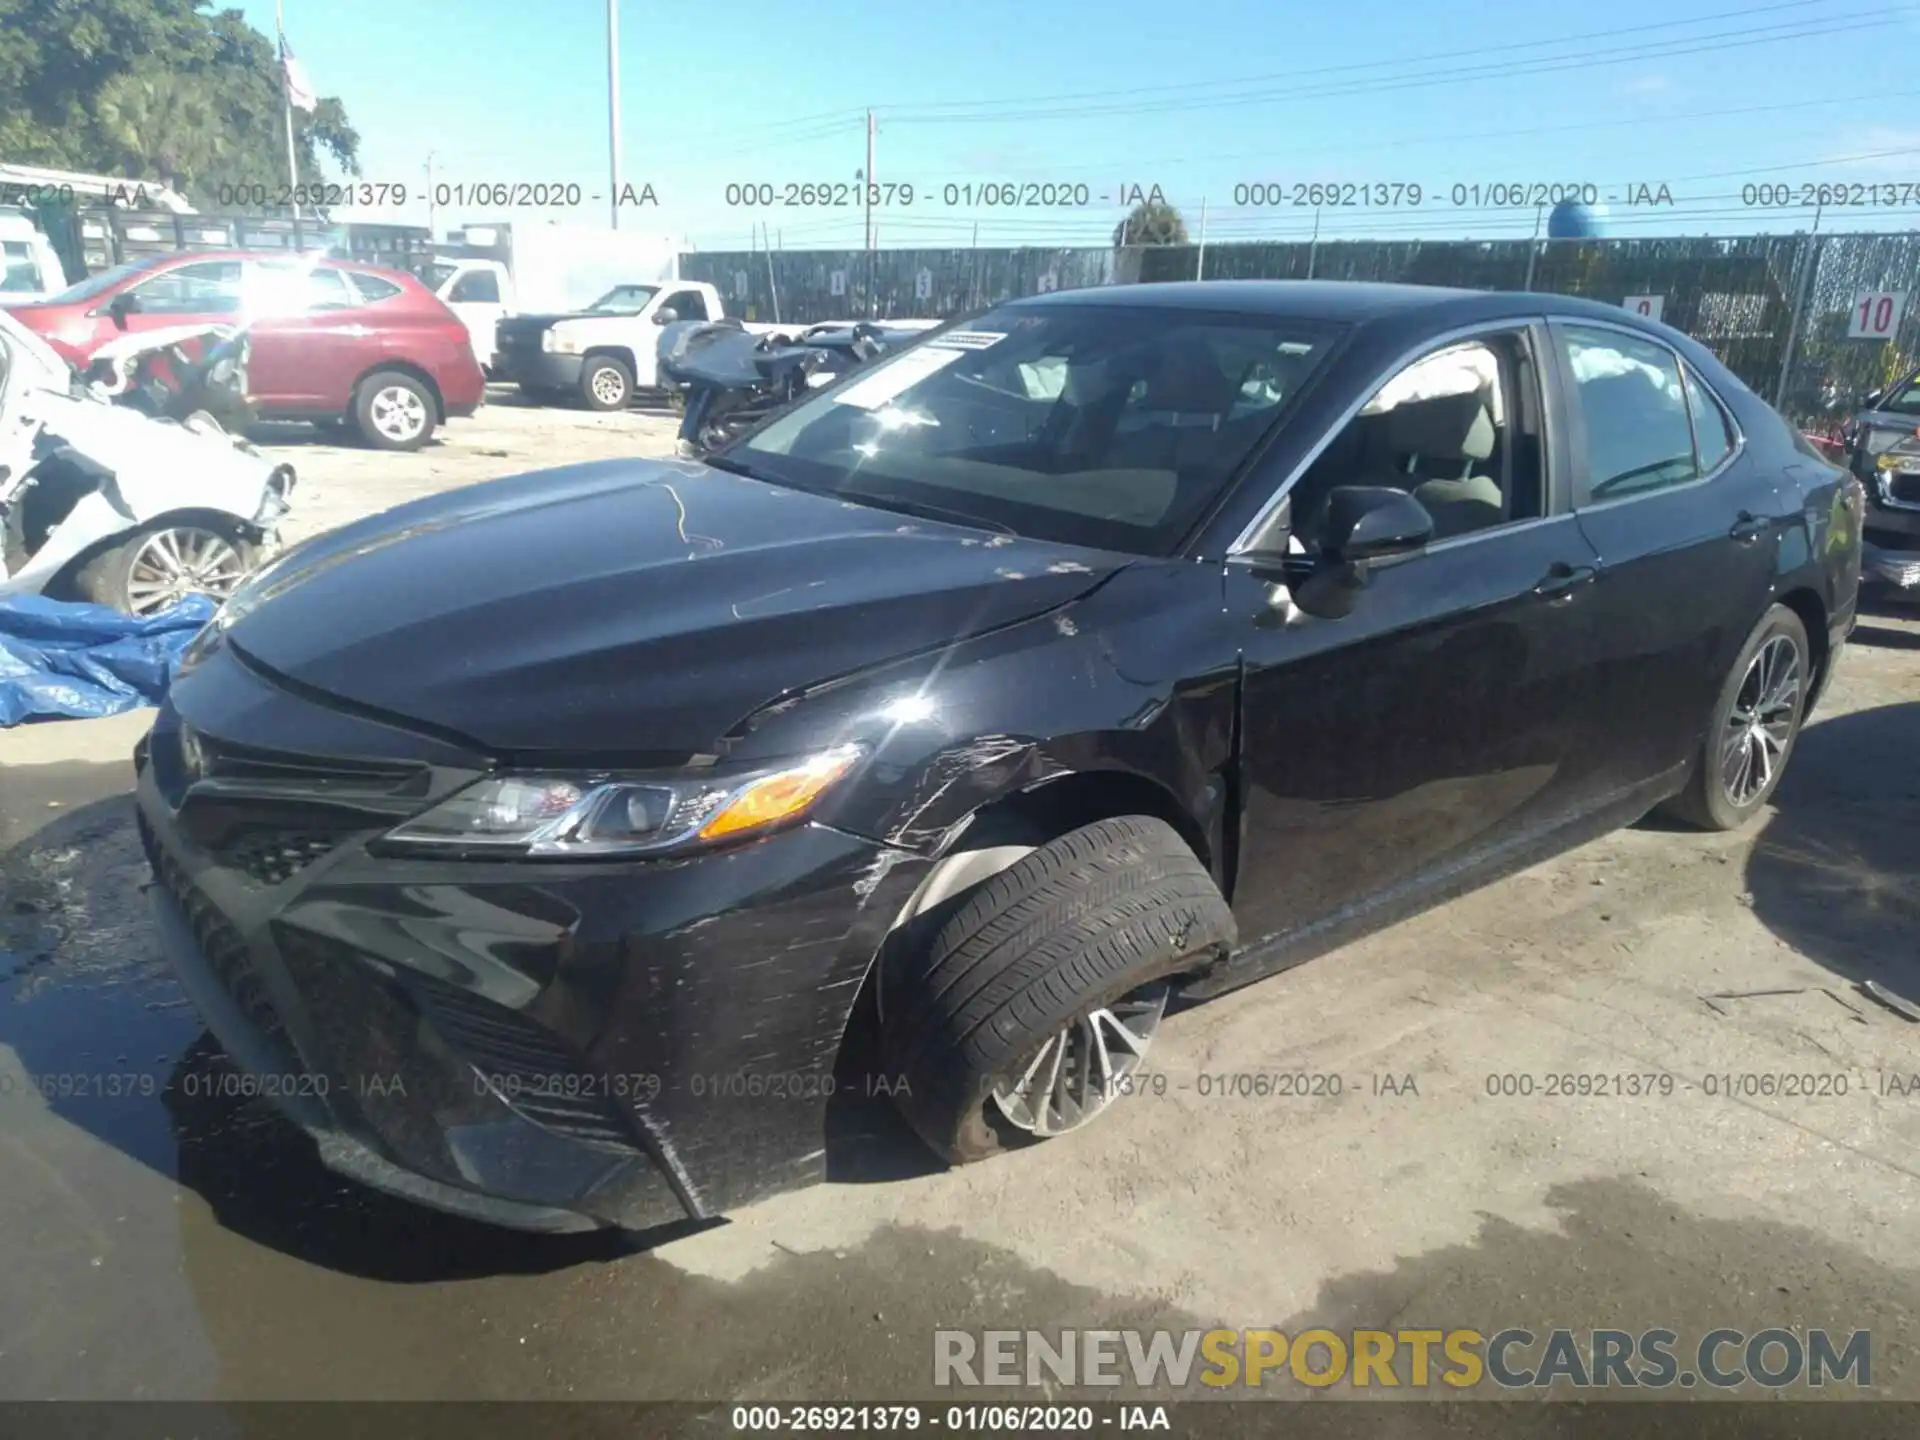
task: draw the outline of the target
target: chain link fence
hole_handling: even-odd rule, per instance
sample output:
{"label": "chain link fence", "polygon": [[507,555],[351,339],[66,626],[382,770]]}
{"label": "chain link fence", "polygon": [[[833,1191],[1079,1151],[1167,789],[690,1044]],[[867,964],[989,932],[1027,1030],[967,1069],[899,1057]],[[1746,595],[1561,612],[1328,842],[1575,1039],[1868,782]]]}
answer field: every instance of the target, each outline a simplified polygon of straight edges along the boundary
{"label": "chain link fence", "polygon": [[[1226,244],[1112,249],[992,249],[700,252],[682,256],[681,275],[711,283],[747,318],[801,323],[857,317],[951,317],[1024,295],[1089,286],[1183,279],[1321,279],[1398,282],[1486,290],[1526,290],[1579,296],[1644,309],[1706,344],[1751,386],[1801,423],[1816,424],[1900,375],[1920,349],[1920,233],[1552,241],[1425,241]],[[1850,324],[1873,338],[1849,338]]]}

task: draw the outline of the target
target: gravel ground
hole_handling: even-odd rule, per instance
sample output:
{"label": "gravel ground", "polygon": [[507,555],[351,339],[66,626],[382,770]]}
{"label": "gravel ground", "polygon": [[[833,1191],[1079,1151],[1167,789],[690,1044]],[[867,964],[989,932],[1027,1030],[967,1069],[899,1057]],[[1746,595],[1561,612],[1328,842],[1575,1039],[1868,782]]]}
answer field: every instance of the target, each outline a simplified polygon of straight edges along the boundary
{"label": "gravel ground", "polygon": [[[1864,621],[1776,799],[1758,824],[1735,836],[1699,836],[1649,822],[1573,852],[1323,959],[1167,1020],[1154,1054],[1163,1083],[1086,1132],[963,1171],[940,1170],[881,1115],[837,1182],[762,1204],[702,1233],[653,1237],[631,1252],[596,1239],[538,1240],[451,1221],[334,1180],[270,1113],[190,1095],[219,1060],[165,970],[144,917],[125,758],[143,717],[0,731],[0,1372],[0,1398],[924,1398],[932,1393],[933,1329],[1143,1326],[1673,1328],[1689,1343],[1715,1327],[1870,1329],[1875,1393],[1919,1400],[1920,1028],[1863,997],[1862,978],[1920,995],[1920,618],[1878,614]],[[291,537],[427,492],[517,469],[606,455],[664,453],[670,419],[526,410],[500,403],[414,457],[290,445],[305,482]],[[1199,1077],[1277,1071],[1341,1076],[1339,1095],[1224,1095]],[[44,1097],[29,1078],[104,1067],[141,1082],[115,1097]],[[1646,1095],[1549,1094],[1553,1076],[1670,1076]],[[1829,1076],[1822,1095],[1746,1092],[1745,1076]],[[1444,1433],[1424,1409],[1393,1433]]]}

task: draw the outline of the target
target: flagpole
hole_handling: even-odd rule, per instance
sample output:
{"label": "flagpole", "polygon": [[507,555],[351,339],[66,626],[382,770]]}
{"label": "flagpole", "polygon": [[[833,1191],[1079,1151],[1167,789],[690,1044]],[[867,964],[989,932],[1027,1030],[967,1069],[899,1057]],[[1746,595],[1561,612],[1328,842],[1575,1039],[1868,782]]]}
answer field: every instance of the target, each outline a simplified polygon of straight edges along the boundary
{"label": "flagpole", "polygon": [[291,84],[286,61],[287,51],[284,26],[284,0],[276,0],[276,24],[280,46],[280,56],[290,192],[289,197],[292,209],[294,248],[298,251],[303,249],[300,210],[298,199],[298,172]]}

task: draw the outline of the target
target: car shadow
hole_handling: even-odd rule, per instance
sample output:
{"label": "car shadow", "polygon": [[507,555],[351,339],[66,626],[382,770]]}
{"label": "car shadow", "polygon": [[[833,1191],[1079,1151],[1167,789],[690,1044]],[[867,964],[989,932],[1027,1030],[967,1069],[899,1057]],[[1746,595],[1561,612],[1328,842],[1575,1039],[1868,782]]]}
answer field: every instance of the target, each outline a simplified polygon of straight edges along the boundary
{"label": "car shadow", "polygon": [[1876,980],[1898,994],[1920,1001],[1920,846],[1920,702],[1905,702],[1836,716],[1809,727],[1800,738],[1789,767],[1772,799],[1773,812],[1754,844],[1748,864],[1747,883],[1755,916],[1796,950],[1850,981]]}

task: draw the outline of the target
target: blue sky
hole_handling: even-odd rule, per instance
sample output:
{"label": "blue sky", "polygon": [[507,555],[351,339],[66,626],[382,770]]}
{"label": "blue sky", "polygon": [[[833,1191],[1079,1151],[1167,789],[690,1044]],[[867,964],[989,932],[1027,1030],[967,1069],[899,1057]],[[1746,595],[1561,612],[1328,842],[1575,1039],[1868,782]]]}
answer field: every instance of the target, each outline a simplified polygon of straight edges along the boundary
{"label": "blue sky", "polygon": [[[668,7],[625,0],[621,22],[624,180],[653,187],[659,206],[625,213],[622,226],[686,236],[700,249],[747,248],[763,224],[784,249],[860,246],[864,220],[858,207],[728,204],[728,184],[851,183],[865,159],[865,107],[877,114],[876,178],[914,187],[914,201],[876,212],[881,246],[969,244],[1041,245],[1101,244],[1120,215],[1122,187],[1160,188],[1197,235],[1204,206],[1209,240],[1324,237],[1526,237],[1536,216],[1509,186],[1596,185],[1611,235],[1735,233],[1808,228],[1814,212],[1797,204],[1804,183],[1888,186],[1823,210],[1821,229],[1905,229],[1920,219],[1920,124],[1912,121],[1920,9],[1872,1],[1628,0],[1581,8],[1492,0],[1443,7],[1396,0],[1285,7],[1270,0],[975,0],[963,6],[876,0]],[[286,0],[289,38],[320,93],[340,95],[362,136],[365,179],[408,186],[411,201],[388,218],[424,223],[428,153],[442,184],[578,183],[582,204],[536,212],[459,202],[438,210],[437,224],[536,217],[604,227],[609,193],[605,3],[586,0]],[[958,187],[1000,181],[1087,185],[1087,205],[972,206]],[[1382,185],[1367,205],[1295,206],[1294,185]],[[248,19],[271,33],[273,4],[246,0]],[[1637,186],[1656,202],[1664,184],[1673,203],[1627,204]]]}

